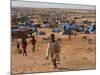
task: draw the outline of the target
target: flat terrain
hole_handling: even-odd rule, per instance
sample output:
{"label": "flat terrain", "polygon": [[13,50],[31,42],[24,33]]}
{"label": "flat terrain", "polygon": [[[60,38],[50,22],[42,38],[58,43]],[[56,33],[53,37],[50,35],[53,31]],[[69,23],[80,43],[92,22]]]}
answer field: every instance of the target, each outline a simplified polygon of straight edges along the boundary
{"label": "flat terrain", "polygon": [[58,65],[58,69],[54,69],[52,63],[50,59],[46,60],[45,57],[46,50],[47,48],[47,44],[49,44],[44,41],[44,43],[42,39],[44,37],[48,37],[50,34],[51,29],[47,29],[45,28],[43,29],[39,29],[39,31],[45,31],[47,35],[40,35],[36,37],[37,42],[36,45],[36,50],[33,54],[32,50],[32,46],[30,42],[31,38],[27,39],[28,44],[27,48],[27,52],[29,54],[26,56],[21,55],[23,54],[18,54],[17,51],[16,44],[16,40],[12,41],[11,47],[12,49],[11,48],[12,57],[11,55],[12,59],[11,61],[12,63],[12,74],[24,73],[28,73],[43,72],[60,71],[71,71],[82,70],[95,69],[96,67],[96,53],[95,38],[95,34],[89,34],[89,37],[92,38],[92,44],[88,44],[84,45],[83,46],[82,39],[83,34],[79,34],[76,36],[72,35],[70,42],[68,39],[68,35],[60,35],[59,33],[55,33],[56,37],[57,38],[61,38],[61,44],[60,42],[61,47],[61,51],[60,56],[61,59],[59,64]]}

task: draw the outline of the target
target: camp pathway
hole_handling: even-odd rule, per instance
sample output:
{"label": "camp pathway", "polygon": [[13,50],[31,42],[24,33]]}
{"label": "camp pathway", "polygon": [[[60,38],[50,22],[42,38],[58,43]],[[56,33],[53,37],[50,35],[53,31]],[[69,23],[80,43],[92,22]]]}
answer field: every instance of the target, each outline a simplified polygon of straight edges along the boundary
{"label": "camp pathway", "polygon": [[[47,43],[40,42],[42,41],[42,40],[41,36],[39,36],[35,39],[37,39],[36,50],[33,54],[32,50],[32,46],[30,42],[29,44],[29,40],[31,39],[26,40],[28,41],[27,53],[29,54],[26,56],[21,55],[23,54],[18,54],[17,51],[16,46],[14,45],[16,45],[15,41],[13,42],[12,43],[12,51],[11,49],[12,55],[12,61],[11,59],[12,64],[11,68],[12,72],[12,74],[25,73],[30,73],[43,72],[60,71],[69,71],[78,70],[91,69],[95,69],[96,67],[96,61],[95,56],[96,58],[95,53],[96,55],[95,47],[95,43],[93,44],[89,44],[85,47],[83,46],[81,42],[81,37],[83,36],[79,35],[78,34],[77,38],[73,36],[71,41],[68,40],[68,38],[68,36],[66,36],[67,39],[63,39],[66,37],[64,36],[62,36],[61,48],[61,52],[60,54],[61,60],[59,65],[58,63],[58,69],[54,69],[52,63],[50,59],[46,60],[45,57],[45,55],[47,47]],[[95,37],[96,36],[92,35],[93,40],[95,41]]]}

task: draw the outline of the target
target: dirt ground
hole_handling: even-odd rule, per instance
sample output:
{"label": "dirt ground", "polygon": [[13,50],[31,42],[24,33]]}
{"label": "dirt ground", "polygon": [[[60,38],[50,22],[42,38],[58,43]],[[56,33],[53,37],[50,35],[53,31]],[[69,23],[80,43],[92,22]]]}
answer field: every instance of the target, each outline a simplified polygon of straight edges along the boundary
{"label": "dirt ground", "polygon": [[23,54],[19,54],[17,53],[16,40],[12,41],[11,48],[12,48],[11,51],[11,55],[12,53],[11,58],[12,58],[11,63],[12,66],[11,67],[12,74],[30,73],[43,72],[60,71],[68,71],[85,70],[96,69],[96,53],[95,38],[95,34],[89,34],[89,37],[93,38],[92,39],[92,44],[88,44],[84,45],[83,46],[82,39],[83,34],[79,34],[76,36],[72,35],[70,42],[68,39],[68,35],[61,35],[57,33],[55,33],[56,37],[57,39],[57,37],[61,38],[61,44],[60,42],[61,48],[60,59],[61,59],[59,64],[58,65],[58,69],[54,69],[51,61],[50,58],[47,60],[46,61],[45,56],[48,42],[47,44],[47,42],[42,40],[43,37],[48,37],[50,34],[50,29],[46,29],[48,28],[44,29],[38,29],[41,31],[45,31],[47,35],[40,35],[36,37],[37,42],[36,45],[36,51],[34,52],[32,52],[32,46],[30,42],[29,42],[31,38],[28,38],[27,41],[28,42],[27,51],[28,55],[26,56],[21,55]]}

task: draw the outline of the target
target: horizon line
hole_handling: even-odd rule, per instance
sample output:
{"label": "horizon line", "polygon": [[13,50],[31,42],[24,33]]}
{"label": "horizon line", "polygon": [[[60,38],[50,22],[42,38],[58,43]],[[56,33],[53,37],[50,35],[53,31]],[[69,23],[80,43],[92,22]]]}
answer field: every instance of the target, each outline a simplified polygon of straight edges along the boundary
{"label": "horizon line", "polygon": [[63,3],[59,3],[47,2],[33,1],[28,1],[16,0],[12,0],[11,5],[11,7],[25,7],[38,8],[63,8],[67,9],[65,8],[70,9],[81,9],[92,10],[96,10],[96,5],[90,5],[76,4]]}

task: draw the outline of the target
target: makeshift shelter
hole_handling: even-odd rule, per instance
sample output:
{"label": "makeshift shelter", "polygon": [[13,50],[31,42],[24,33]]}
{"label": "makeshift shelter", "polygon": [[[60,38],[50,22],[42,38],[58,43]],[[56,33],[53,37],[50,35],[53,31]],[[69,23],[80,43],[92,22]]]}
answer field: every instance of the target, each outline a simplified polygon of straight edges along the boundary
{"label": "makeshift shelter", "polygon": [[82,28],[81,26],[79,29],[80,32],[83,32],[84,30],[83,26]]}
{"label": "makeshift shelter", "polygon": [[61,34],[64,35],[69,35],[69,31],[67,30],[63,30],[65,31]]}
{"label": "makeshift shelter", "polygon": [[41,31],[37,34],[42,35],[46,35],[46,33]]}
{"label": "makeshift shelter", "polygon": [[49,26],[49,22],[47,21],[43,21],[43,25],[42,23],[41,27],[48,28]]}
{"label": "makeshift shelter", "polygon": [[68,30],[75,30],[76,27],[74,26],[68,26]]}
{"label": "makeshift shelter", "polygon": [[65,22],[64,24],[63,22],[63,27],[67,28],[69,25],[69,23]]}
{"label": "makeshift shelter", "polygon": [[73,35],[73,31],[72,33],[71,30],[67,29],[68,30],[63,30],[65,31],[61,34],[64,35],[70,35],[68,34]]}
{"label": "makeshift shelter", "polygon": [[54,32],[60,32],[62,30],[59,28],[55,28],[51,31]]}
{"label": "makeshift shelter", "polygon": [[49,26],[49,24],[44,24],[42,25],[41,26],[41,27],[46,28],[50,27]]}
{"label": "makeshift shelter", "polygon": [[92,32],[96,30],[92,27],[94,26],[90,26],[87,28],[89,32]]}
{"label": "makeshift shelter", "polygon": [[75,27],[80,27],[81,26],[81,22],[80,24],[79,22],[75,24]]}

